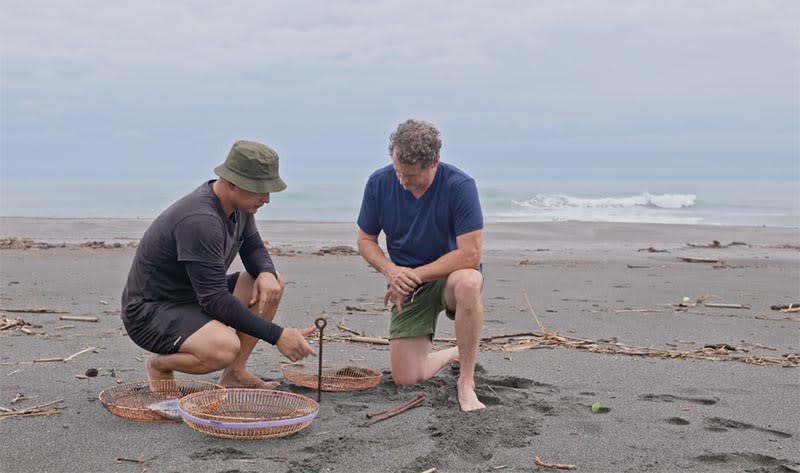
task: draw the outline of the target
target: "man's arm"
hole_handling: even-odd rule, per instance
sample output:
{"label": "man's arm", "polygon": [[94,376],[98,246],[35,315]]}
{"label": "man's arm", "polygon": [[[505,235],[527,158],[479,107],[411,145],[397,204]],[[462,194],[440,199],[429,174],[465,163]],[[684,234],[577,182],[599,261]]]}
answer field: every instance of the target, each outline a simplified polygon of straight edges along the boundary
{"label": "man's arm", "polygon": [[443,255],[435,261],[413,269],[413,273],[422,281],[430,281],[446,277],[453,272],[460,269],[477,269],[481,263],[482,249],[482,230],[476,230],[461,235],[456,238],[457,248],[450,252]]}
{"label": "man's arm", "polygon": [[371,235],[359,229],[358,240],[358,248],[361,255],[370,265],[383,274],[386,278],[391,290],[404,295],[408,294],[416,288],[422,281],[410,268],[398,266],[388,259],[378,244],[378,235]]}

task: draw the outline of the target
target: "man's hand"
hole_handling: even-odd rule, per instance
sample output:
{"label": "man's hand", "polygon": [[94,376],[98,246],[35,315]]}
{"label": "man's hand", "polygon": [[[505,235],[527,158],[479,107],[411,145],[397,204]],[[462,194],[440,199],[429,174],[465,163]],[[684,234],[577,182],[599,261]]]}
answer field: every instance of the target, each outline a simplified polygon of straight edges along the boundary
{"label": "man's hand", "polygon": [[394,303],[397,307],[398,313],[402,311],[403,302],[404,302],[407,296],[405,295],[399,294],[393,291],[390,287],[384,297],[384,305],[386,305],[390,302]]}
{"label": "man's hand", "polygon": [[264,315],[265,309],[270,306],[279,302],[283,290],[284,282],[279,276],[277,277],[271,273],[263,272],[257,278],[254,283],[251,299],[248,306],[259,314]]}
{"label": "man's hand", "polygon": [[419,286],[422,282],[421,278],[415,274],[411,268],[399,266],[393,266],[392,268],[386,276],[390,287],[389,290],[398,295],[406,296]]}
{"label": "man's hand", "polygon": [[312,327],[300,329],[294,328],[284,328],[283,332],[276,344],[276,348],[285,356],[293,362],[299,361],[307,356],[316,354],[307,342],[305,338],[316,331],[316,327]]}

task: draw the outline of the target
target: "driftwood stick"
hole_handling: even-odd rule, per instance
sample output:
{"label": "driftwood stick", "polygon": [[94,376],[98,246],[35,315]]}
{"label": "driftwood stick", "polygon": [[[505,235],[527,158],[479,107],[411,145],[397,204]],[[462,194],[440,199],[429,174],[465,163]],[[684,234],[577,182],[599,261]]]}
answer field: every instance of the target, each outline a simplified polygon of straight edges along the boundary
{"label": "driftwood stick", "polygon": [[363,343],[382,345],[389,345],[390,341],[386,338],[374,337],[368,337],[362,336],[355,335],[346,338],[342,338],[342,340]]}
{"label": "driftwood stick", "polygon": [[706,307],[719,308],[743,309],[750,309],[750,306],[741,304],[718,303],[704,303],[702,304]]}
{"label": "driftwood stick", "polygon": [[547,332],[543,325],[534,311],[530,302],[526,291],[523,291],[523,294],[527,303],[528,307],[530,311],[534,317],[539,327],[542,332],[547,333]]}
{"label": "driftwood stick", "polygon": [[364,425],[370,426],[406,411],[419,406],[425,401],[425,395],[420,395],[408,402],[395,408],[383,412],[372,414],[367,414],[367,416],[370,420]]}
{"label": "driftwood stick", "polygon": [[63,362],[65,358],[58,357],[55,357],[51,358],[47,358],[37,359],[33,360],[33,363],[37,363],[56,362]]}
{"label": "driftwood stick", "polygon": [[60,316],[59,319],[62,320],[74,321],[93,322],[98,322],[99,319],[96,317],[74,316]]}
{"label": "driftwood stick", "polygon": [[685,262],[694,263],[718,263],[719,259],[710,258],[688,257],[679,257],[679,259]]}
{"label": "driftwood stick", "polygon": [[87,352],[92,351],[96,349],[96,347],[89,347],[85,349],[84,349],[69,356],[63,359],[64,362],[67,362],[80,355]]}
{"label": "driftwood stick", "polygon": [[348,328],[341,324],[340,324],[336,327],[341,331],[346,332],[351,334],[359,336],[363,336],[363,333],[357,331],[353,329]]}
{"label": "driftwood stick", "polygon": [[573,470],[577,467],[571,464],[549,463],[543,462],[537,455],[533,462],[538,466],[546,468],[550,468],[566,470]]}
{"label": "driftwood stick", "polygon": [[0,312],[19,313],[69,313],[69,311],[46,308],[8,308],[0,307]]}

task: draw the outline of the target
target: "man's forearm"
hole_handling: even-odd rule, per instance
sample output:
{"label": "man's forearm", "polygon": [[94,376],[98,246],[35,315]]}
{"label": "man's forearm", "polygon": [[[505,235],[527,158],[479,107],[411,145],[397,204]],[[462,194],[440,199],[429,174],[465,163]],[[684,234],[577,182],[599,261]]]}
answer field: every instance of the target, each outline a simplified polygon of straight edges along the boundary
{"label": "man's forearm", "polygon": [[387,275],[389,271],[394,265],[386,256],[383,251],[377,243],[367,240],[358,240],[358,247],[360,255],[375,269],[385,275]]}
{"label": "man's forearm", "polygon": [[414,268],[413,272],[424,281],[430,281],[440,279],[446,277],[453,272],[462,269],[477,269],[480,264],[480,253],[472,252],[461,249],[456,249],[425,265]]}

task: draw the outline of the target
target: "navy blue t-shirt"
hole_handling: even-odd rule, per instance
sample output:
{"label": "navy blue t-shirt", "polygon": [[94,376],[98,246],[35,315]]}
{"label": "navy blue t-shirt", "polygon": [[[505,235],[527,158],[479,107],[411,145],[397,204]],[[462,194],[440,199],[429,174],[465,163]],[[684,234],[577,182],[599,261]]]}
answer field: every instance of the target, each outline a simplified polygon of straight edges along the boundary
{"label": "navy blue t-shirt", "polygon": [[456,237],[483,228],[483,218],[478,193],[474,179],[455,167],[440,161],[433,183],[421,198],[417,199],[400,185],[392,165],[379,169],[371,175],[367,182],[357,223],[361,230],[370,235],[377,235],[382,231],[386,234],[387,246],[390,259],[396,265],[414,268],[434,261],[445,254],[457,249]]}

